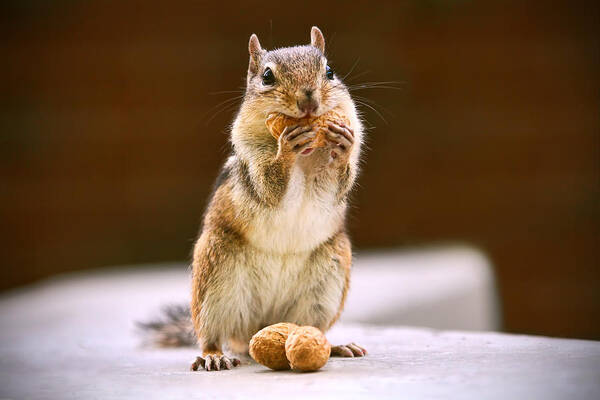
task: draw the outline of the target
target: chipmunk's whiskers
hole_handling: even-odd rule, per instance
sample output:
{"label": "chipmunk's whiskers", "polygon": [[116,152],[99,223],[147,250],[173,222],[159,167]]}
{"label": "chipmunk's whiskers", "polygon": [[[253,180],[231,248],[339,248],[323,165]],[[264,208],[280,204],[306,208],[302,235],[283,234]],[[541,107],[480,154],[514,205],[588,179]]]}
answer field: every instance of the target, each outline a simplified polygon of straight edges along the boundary
{"label": "chipmunk's whiskers", "polygon": [[207,119],[205,124],[208,125],[215,117],[221,113],[226,110],[235,108],[244,96],[244,94],[240,94],[240,95],[232,97],[221,102],[214,106],[210,109],[204,114],[203,118],[205,118],[212,113],[212,115]]}
{"label": "chipmunk's whiskers", "polygon": [[348,90],[351,91],[361,90],[368,89],[384,89],[401,90],[404,88],[400,85],[405,85],[407,82],[395,81],[383,81],[381,82],[365,82],[353,85],[348,85]]}
{"label": "chipmunk's whiskers", "polygon": [[344,75],[340,80],[344,80],[349,76],[350,76],[352,72],[353,72],[355,68],[358,64],[360,60],[360,58],[357,58],[357,59],[353,64],[349,72]]}
{"label": "chipmunk's whiskers", "polygon": [[371,100],[364,98],[365,97],[354,96],[354,101],[358,104],[362,106],[364,106],[370,109],[376,113],[384,122],[384,123],[389,124],[387,120],[384,117],[381,112],[374,107],[382,107],[377,104]]}

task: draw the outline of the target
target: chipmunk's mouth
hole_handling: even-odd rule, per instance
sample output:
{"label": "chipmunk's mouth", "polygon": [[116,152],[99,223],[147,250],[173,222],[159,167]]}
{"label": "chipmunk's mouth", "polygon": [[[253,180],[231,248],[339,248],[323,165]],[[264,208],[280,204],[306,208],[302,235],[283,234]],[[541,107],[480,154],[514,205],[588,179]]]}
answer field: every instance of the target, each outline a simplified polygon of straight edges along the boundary
{"label": "chipmunk's mouth", "polygon": [[282,112],[280,113],[290,118],[297,119],[302,119],[313,118],[317,116],[315,113],[308,112],[300,113],[292,113]]}
{"label": "chipmunk's mouth", "polygon": [[312,118],[316,118],[325,113],[322,111],[319,112],[306,112],[302,115],[298,117],[292,117],[295,118],[301,119]]}
{"label": "chipmunk's mouth", "polygon": [[285,110],[272,110],[265,113],[265,118],[273,114],[280,114],[293,119],[302,119],[317,118],[331,110],[333,108],[329,107],[330,108],[319,107],[319,110],[316,112],[309,112],[311,111],[301,113],[297,112],[290,112],[289,110],[283,111]]}

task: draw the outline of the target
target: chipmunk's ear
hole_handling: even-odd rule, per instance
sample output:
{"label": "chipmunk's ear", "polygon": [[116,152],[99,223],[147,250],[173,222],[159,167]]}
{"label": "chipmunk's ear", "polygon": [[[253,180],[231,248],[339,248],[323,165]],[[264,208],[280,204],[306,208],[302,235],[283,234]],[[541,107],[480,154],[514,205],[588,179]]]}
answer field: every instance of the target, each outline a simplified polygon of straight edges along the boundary
{"label": "chipmunk's ear", "polygon": [[325,43],[324,37],[321,31],[318,27],[314,26],[313,26],[311,30],[311,45],[315,47],[321,51],[323,53],[324,53]]}
{"label": "chipmunk's ear", "polygon": [[252,34],[249,41],[249,53],[250,57],[249,64],[249,72],[254,74],[258,72],[258,69],[260,65],[260,59],[265,51],[261,47],[259,40],[256,34]]}

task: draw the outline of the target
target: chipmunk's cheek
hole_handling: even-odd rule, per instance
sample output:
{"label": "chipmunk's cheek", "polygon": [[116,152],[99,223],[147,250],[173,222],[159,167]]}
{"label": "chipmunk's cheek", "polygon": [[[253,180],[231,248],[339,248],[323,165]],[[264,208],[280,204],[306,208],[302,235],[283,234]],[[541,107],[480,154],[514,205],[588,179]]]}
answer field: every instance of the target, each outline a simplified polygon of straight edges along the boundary
{"label": "chipmunk's cheek", "polygon": [[310,147],[301,152],[302,155],[309,155],[314,149]]}

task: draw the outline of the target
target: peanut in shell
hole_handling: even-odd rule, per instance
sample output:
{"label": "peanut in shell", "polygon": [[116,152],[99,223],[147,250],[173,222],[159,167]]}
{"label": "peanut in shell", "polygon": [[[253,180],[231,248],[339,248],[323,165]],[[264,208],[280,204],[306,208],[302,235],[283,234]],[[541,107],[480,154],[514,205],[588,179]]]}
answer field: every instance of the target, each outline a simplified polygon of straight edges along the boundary
{"label": "peanut in shell", "polygon": [[267,127],[273,136],[277,139],[279,138],[287,126],[300,125],[311,125],[315,128],[316,134],[313,144],[314,148],[325,147],[327,144],[326,136],[328,128],[328,122],[333,122],[349,126],[351,121],[338,109],[333,109],[317,117],[302,118],[300,119],[293,118],[281,113],[273,113],[269,114],[265,122]]}
{"label": "peanut in shell", "polygon": [[285,353],[292,369],[300,371],[316,371],[326,364],[330,356],[331,350],[331,346],[323,333],[317,328],[310,326],[304,326],[296,328],[289,334],[285,344]]}
{"label": "peanut in shell", "polygon": [[297,328],[297,325],[290,323],[278,323],[266,327],[257,332],[251,339],[249,345],[249,352],[252,358],[257,362],[273,370],[287,370],[291,368],[286,356],[285,344],[290,332]]}

